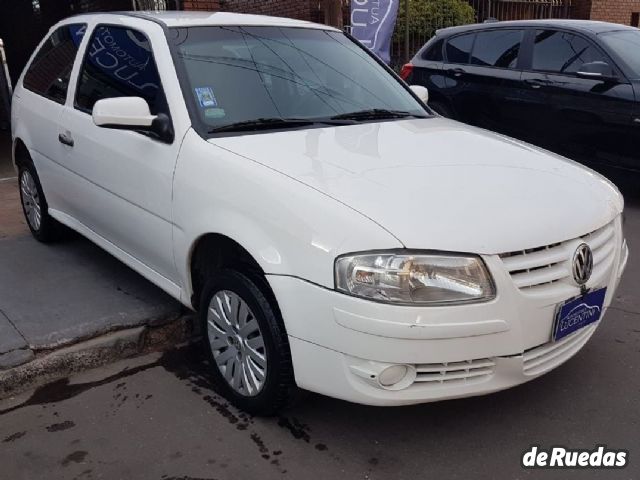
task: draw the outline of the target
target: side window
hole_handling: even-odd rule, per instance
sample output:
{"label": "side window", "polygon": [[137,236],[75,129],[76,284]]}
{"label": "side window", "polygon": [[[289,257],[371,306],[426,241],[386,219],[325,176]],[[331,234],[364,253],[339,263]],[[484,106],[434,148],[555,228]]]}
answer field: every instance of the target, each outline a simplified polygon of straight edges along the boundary
{"label": "side window", "polygon": [[538,30],[536,34],[533,55],[533,62],[532,67],[534,70],[554,73],[577,73],[583,64],[596,61],[608,61],[596,47],[582,37],[565,32],[549,30]]}
{"label": "side window", "polygon": [[91,37],[80,74],[76,91],[76,107],[87,112],[92,112],[94,104],[100,99],[133,96],[145,98],[152,114],[168,113],[159,75],[148,38],[140,32],[123,27],[109,26],[98,26]]}
{"label": "side window", "polygon": [[478,33],[473,49],[471,60],[471,64],[476,65],[504,68],[515,68],[517,64],[520,47],[524,32],[516,30],[507,30],[501,29],[497,30]]}
{"label": "side window", "polygon": [[86,25],[66,25],[55,30],[42,46],[34,58],[25,75],[23,82],[25,88],[59,103],[64,104],[66,98],[71,72],[79,46],[86,29]]}
{"label": "side window", "polygon": [[422,58],[423,60],[432,61],[443,61],[443,46],[444,40],[440,39],[432,45],[423,53]]}
{"label": "side window", "polygon": [[446,50],[447,60],[451,63],[468,64],[475,37],[475,33],[454,37],[447,42]]}

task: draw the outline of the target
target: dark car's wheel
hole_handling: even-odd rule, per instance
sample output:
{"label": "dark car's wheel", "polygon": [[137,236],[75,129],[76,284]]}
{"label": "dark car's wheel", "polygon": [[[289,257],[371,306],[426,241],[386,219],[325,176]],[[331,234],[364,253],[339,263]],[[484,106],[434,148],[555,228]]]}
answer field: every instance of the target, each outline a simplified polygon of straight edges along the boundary
{"label": "dark car's wheel", "polygon": [[61,239],[63,226],[49,215],[47,202],[41,186],[40,181],[34,166],[30,163],[20,165],[19,170],[19,185],[21,202],[25,218],[28,226],[33,236],[39,241],[44,243],[48,243]]}
{"label": "dark car's wheel", "polygon": [[212,273],[204,288],[199,309],[200,320],[203,327],[203,343],[207,351],[216,390],[240,409],[255,415],[272,415],[287,406],[296,394],[290,351],[287,337],[279,311],[269,300],[266,281],[258,276],[252,277],[233,270],[221,270]]}
{"label": "dark car's wheel", "polygon": [[428,104],[435,112],[444,117],[452,119],[456,118],[455,114],[450,106],[443,102],[437,101],[433,101]]}

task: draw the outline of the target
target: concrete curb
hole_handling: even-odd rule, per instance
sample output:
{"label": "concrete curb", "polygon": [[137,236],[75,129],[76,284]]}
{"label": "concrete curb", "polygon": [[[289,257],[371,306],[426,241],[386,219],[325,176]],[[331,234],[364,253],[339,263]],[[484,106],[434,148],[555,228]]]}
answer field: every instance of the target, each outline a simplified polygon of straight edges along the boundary
{"label": "concrete curb", "polygon": [[192,340],[194,329],[194,315],[189,313],[174,319],[170,322],[159,325],[149,325],[115,331],[52,351],[35,351],[30,361],[11,369],[0,371],[0,400],[11,397],[23,392],[82,371],[98,367],[119,360],[156,351],[161,351]]}

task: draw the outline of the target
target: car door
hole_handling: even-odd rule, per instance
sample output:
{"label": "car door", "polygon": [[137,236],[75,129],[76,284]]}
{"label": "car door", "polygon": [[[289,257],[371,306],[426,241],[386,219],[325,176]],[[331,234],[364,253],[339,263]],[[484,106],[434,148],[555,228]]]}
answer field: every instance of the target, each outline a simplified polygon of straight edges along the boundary
{"label": "car door", "polygon": [[63,202],[62,193],[69,190],[60,160],[65,156],[65,151],[58,138],[60,122],[68,92],[73,65],[86,28],[86,24],[68,24],[55,29],[43,42],[24,73],[22,81],[16,89],[14,103],[14,120],[20,119],[19,124],[25,126],[26,132],[17,132],[26,143],[37,170],[50,208],[58,208]]}
{"label": "car door", "polygon": [[[169,84],[175,94],[177,78],[162,29],[151,22],[143,22],[150,27],[144,30],[123,25],[97,25],[91,34],[75,86],[74,104],[68,106],[63,115],[61,133],[68,141],[65,165],[73,176],[73,202],[69,209],[74,219],[87,234],[115,246],[122,256],[157,283],[169,291],[174,287],[171,283],[176,277],[172,246],[172,179],[180,144],[180,138],[168,144],[148,133],[97,127],[91,116],[94,104],[100,99],[130,96],[141,97],[146,100],[152,114],[165,113],[171,117],[172,112],[165,91],[164,84]],[[157,59],[162,59],[163,75],[159,73]]]}
{"label": "car door", "polygon": [[448,105],[446,79],[443,75],[443,62],[444,58],[443,53],[444,39],[436,39],[430,42],[412,59],[411,63],[412,67],[405,75],[401,75],[409,84],[425,86],[429,91],[430,97],[430,106],[434,101],[439,105],[441,104]]}
{"label": "car door", "polygon": [[[604,52],[588,38],[576,33],[553,29],[539,29],[532,37],[530,66],[523,74],[526,93],[525,98],[527,114],[536,121],[530,123],[529,140],[581,161],[613,165],[619,165],[624,153],[629,151],[631,146],[634,96],[633,87],[622,75]],[[588,77],[579,73],[582,66],[592,62],[605,62],[613,68],[615,80]]]}
{"label": "car door", "polygon": [[472,103],[473,111],[469,112],[470,123],[499,132],[509,134],[513,131],[511,118],[518,106],[519,90],[521,86],[521,71],[519,67],[520,54],[524,31],[517,29],[499,28],[494,30],[479,31],[476,37],[470,59],[470,63],[466,70],[465,76],[472,87],[473,97]]}
{"label": "car door", "polygon": [[446,88],[447,96],[456,119],[465,122],[470,122],[474,111],[474,106],[473,102],[476,97],[470,77],[467,76],[467,69],[469,65],[471,53],[476,36],[476,32],[471,32],[454,36],[447,39],[445,43],[445,59],[442,71]]}

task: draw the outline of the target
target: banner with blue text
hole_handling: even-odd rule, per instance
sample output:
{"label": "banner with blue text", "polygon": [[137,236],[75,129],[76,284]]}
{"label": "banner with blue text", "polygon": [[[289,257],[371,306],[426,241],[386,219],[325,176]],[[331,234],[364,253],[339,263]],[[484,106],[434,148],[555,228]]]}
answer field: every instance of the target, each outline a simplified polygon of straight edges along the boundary
{"label": "banner with blue text", "polygon": [[389,65],[390,59],[390,49],[391,41],[398,14],[400,0],[351,0],[351,31],[352,35],[371,50],[384,61]]}

